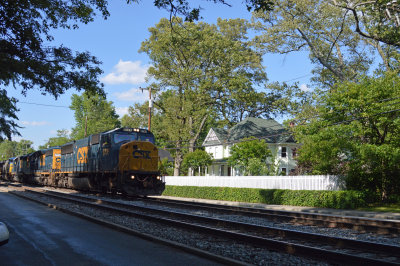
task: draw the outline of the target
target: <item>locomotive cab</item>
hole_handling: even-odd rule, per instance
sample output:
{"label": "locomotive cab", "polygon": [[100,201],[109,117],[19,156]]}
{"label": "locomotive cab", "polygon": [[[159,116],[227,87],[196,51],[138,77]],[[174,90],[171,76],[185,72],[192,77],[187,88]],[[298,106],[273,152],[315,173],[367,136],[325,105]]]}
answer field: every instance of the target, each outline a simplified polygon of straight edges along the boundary
{"label": "locomotive cab", "polygon": [[120,128],[106,133],[102,135],[102,159],[103,165],[110,169],[118,169],[118,173],[117,182],[123,193],[134,195],[160,195],[165,188],[164,178],[160,176],[158,168],[158,150],[155,144],[154,135],[149,131],[145,129],[127,128]]}

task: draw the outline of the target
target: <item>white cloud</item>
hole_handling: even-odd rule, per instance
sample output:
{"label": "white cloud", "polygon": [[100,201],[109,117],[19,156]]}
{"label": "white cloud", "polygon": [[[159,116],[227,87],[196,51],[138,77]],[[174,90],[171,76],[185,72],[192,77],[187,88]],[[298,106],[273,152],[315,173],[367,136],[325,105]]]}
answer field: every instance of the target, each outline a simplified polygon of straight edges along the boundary
{"label": "white cloud", "polygon": [[300,87],[301,90],[305,92],[311,91],[310,90],[310,88],[305,84],[301,84]]}
{"label": "white cloud", "polygon": [[129,90],[124,92],[117,92],[113,94],[117,99],[121,101],[138,102],[142,102],[148,100],[148,91],[146,90],[145,89],[142,93],[142,90],[137,88],[133,88]]}
{"label": "white cloud", "polygon": [[45,121],[21,121],[21,124],[25,126],[40,126],[49,125],[49,122]]}
{"label": "white cloud", "polygon": [[139,84],[145,82],[146,73],[149,66],[147,65],[141,65],[141,61],[122,61],[121,58],[116,66],[115,64],[113,71],[109,74],[102,78],[101,77],[101,81],[107,84]]}
{"label": "white cloud", "polygon": [[116,113],[121,117],[122,117],[126,114],[128,114],[128,111],[129,107],[116,107]]}

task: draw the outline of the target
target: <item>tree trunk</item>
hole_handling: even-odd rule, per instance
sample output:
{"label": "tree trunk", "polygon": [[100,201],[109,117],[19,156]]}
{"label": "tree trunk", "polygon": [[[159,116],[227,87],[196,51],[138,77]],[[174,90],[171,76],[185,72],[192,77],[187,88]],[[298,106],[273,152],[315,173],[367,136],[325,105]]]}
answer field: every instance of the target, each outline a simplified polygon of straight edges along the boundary
{"label": "tree trunk", "polygon": [[176,152],[175,156],[174,167],[174,176],[179,176],[180,174],[180,170],[183,159],[183,155],[181,151],[181,150],[178,149]]}
{"label": "tree trunk", "polygon": [[[200,124],[196,130],[196,133],[194,133],[190,134],[193,136],[189,141],[189,153],[192,152],[194,152],[195,148],[195,144],[198,139],[200,134],[203,129],[208,116],[208,114],[207,114],[203,116]],[[193,130],[191,131],[193,132]]]}

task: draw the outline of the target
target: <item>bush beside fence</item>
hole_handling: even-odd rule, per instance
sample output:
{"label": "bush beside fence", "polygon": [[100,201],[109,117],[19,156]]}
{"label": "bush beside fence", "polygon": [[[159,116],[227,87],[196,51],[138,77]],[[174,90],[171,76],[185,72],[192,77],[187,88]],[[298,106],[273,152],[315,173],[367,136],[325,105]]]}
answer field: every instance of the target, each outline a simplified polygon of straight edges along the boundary
{"label": "bush beside fence", "polygon": [[367,206],[362,192],[354,191],[333,191],[301,190],[264,189],[244,188],[220,187],[208,187],[186,186],[175,186],[167,185],[163,195],[168,196],[195,198],[243,202],[298,206],[319,207],[341,209],[352,209]]}

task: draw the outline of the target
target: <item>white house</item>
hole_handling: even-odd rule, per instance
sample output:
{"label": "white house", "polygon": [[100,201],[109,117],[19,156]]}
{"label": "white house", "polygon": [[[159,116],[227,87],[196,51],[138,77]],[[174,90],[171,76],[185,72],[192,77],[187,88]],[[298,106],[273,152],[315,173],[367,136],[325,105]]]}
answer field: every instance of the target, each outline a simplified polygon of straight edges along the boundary
{"label": "white house", "polygon": [[[230,167],[227,162],[227,159],[230,155],[230,147],[244,138],[253,137],[264,139],[268,144],[275,158],[274,165],[277,165],[280,173],[288,175],[296,166],[296,152],[299,145],[294,140],[291,134],[280,124],[274,120],[270,119],[263,119],[249,117],[227,130],[225,129],[211,128],[202,146],[204,146],[206,152],[212,154],[214,161],[212,165],[207,168],[206,173],[207,176],[237,176],[241,175],[240,170],[234,167]],[[265,164],[272,164],[270,158]]]}

